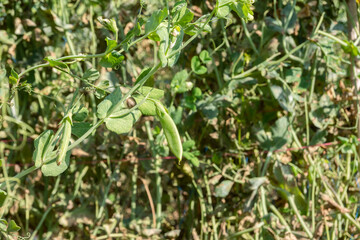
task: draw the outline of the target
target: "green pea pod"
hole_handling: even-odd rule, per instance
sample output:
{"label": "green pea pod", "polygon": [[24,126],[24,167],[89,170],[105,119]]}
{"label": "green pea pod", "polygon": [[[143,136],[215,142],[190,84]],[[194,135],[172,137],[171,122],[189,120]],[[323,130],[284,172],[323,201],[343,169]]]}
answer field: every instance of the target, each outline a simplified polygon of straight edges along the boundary
{"label": "green pea pod", "polygon": [[58,166],[59,165],[60,165],[63,160],[65,159],[67,151],[67,148],[69,144],[71,136],[71,122],[70,115],[63,120],[62,124],[64,124],[64,128],[63,132],[62,137],[59,148],[59,154],[56,161]]}
{"label": "green pea pod", "polygon": [[178,130],[173,120],[166,109],[160,102],[156,101],[154,101],[156,108],[156,112],[161,124],[165,134],[165,136],[169,145],[170,149],[174,155],[178,158],[180,164],[182,157],[183,150],[182,145],[182,144]]}

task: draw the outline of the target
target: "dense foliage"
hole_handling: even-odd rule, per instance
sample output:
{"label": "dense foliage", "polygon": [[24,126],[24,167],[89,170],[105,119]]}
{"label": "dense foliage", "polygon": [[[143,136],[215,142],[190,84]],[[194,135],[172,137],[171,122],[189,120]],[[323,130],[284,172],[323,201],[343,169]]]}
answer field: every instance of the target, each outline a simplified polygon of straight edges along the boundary
{"label": "dense foliage", "polygon": [[0,181],[0,232],[2,238],[14,239],[27,236],[31,239],[139,239],[143,238],[216,239],[231,238],[250,239],[360,239],[359,207],[358,140],[360,132],[358,88],[358,61],[360,37],[356,1],[261,0],[173,1],[24,0],[20,1],[2,0],[0,6],[0,155],[2,171]]}

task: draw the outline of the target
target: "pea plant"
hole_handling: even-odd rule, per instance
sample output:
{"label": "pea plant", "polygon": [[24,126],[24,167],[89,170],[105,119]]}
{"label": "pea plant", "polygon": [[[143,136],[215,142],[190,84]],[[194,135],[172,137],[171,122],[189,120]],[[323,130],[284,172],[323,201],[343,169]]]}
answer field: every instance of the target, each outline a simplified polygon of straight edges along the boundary
{"label": "pea plant", "polygon": [[[0,206],[6,206],[9,200],[7,193],[11,192],[11,184],[40,168],[44,176],[56,177],[65,172],[70,164],[71,151],[96,133],[96,129],[103,125],[109,130],[117,134],[127,134],[139,120],[143,116],[155,116],[159,121],[162,128],[161,133],[165,138],[172,153],[180,162],[184,155],[187,159],[195,161],[196,157],[192,154],[190,150],[194,144],[183,146],[180,134],[172,117],[162,101],[166,90],[154,87],[154,74],[160,70],[167,67],[171,68],[176,64],[182,51],[196,38],[205,36],[211,29],[212,23],[221,19],[227,20],[231,10],[245,21],[252,20],[251,0],[218,0],[210,13],[201,15],[195,19],[194,14],[188,7],[186,1],[177,1],[170,7],[170,3],[166,0],[166,7],[153,12],[149,17],[142,15],[142,3],[132,29],[127,33],[123,39],[119,39],[119,31],[115,19],[97,18],[98,22],[111,34],[113,38],[106,38],[106,51],[102,53],[84,54],[77,54],[55,58],[50,56],[44,58],[45,63],[35,65],[21,72],[13,68],[7,78],[5,69],[0,70],[1,78],[9,81],[1,81],[0,107],[4,116],[11,110],[18,91],[32,91],[32,86],[26,80],[27,74],[34,70],[51,68],[55,71],[65,74],[82,83],[86,87],[74,89],[66,106],[61,106],[64,115],[59,122],[57,129],[46,129],[34,141],[34,150],[32,154],[34,165],[12,177],[5,176],[5,180],[1,185],[1,189],[7,188],[7,192],[0,189]],[[154,62],[153,66],[143,69],[132,86],[115,86],[110,89],[108,83],[98,80],[100,76],[100,69],[91,64],[83,64],[99,58],[99,67],[116,70],[126,61],[124,53],[134,46],[147,39],[152,41],[154,48]],[[211,61],[211,55],[206,51],[202,51],[199,56],[194,56],[191,61],[191,68],[194,73],[200,75],[206,72],[205,64]],[[10,235],[20,229],[13,220],[0,219],[0,231],[6,236]],[[192,82],[177,83],[171,84],[172,92],[178,93],[192,88]],[[102,101],[93,109],[82,104],[86,93]],[[6,168],[4,153],[5,149],[11,149],[15,147],[1,142],[0,147],[2,168]],[[22,122],[21,127],[24,139],[33,133],[31,128]],[[188,73],[180,71],[178,79],[187,79]],[[18,123],[13,118],[5,117],[1,121]],[[93,113],[91,121],[87,115]],[[87,68],[83,73],[82,64]],[[196,88],[193,95],[196,99]]]}

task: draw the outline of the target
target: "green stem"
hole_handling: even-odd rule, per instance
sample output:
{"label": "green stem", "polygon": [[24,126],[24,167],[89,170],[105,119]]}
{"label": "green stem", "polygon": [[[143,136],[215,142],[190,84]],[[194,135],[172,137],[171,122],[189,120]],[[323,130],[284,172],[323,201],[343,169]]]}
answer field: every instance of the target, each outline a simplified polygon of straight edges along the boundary
{"label": "green stem", "polygon": [[248,30],[244,19],[242,18],[241,17],[241,21],[244,31],[245,35],[249,42],[251,47],[257,56],[259,56],[259,53],[254,43],[251,38],[250,34]]}
{"label": "green stem", "polygon": [[202,32],[205,27],[210,21],[211,19],[214,15],[216,11],[215,12],[215,8],[211,13],[208,19],[207,20],[202,26],[198,32],[194,35],[180,47],[180,48],[173,52],[168,56],[166,57],[170,58],[175,55],[179,52],[183,50],[188,45]]}
{"label": "green stem", "polygon": [[39,223],[34,231],[31,236],[30,240],[33,240],[36,236],[37,233],[41,227],[46,218],[49,213],[53,208],[54,207],[50,206],[43,215]]}
{"label": "green stem", "polygon": [[158,154],[153,150],[155,146],[153,135],[151,129],[150,122],[146,120],[145,124],[146,130],[150,144],[153,157],[155,158],[154,168],[155,174],[155,187],[156,193],[155,191],[156,199],[156,228],[160,229],[161,225],[162,213],[162,201],[161,203],[162,195],[161,178],[160,171],[162,163],[162,160]]}
{"label": "green stem", "polygon": [[337,42],[343,46],[345,47],[349,45],[344,41],[328,33],[321,30],[318,30],[317,33],[319,33],[319,34],[327,37]]}
{"label": "green stem", "polygon": [[251,228],[246,229],[242,231],[235,233],[229,236],[228,239],[237,238],[242,235],[246,233],[249,233],[254,231],[262,227],[265,223],[263,222],[260,223]]}
{"label": "green stem", "polygon": [[131,221],[135,220],[136,214],[135,216],[136,206],[137,190],[137,186],[138,168],[138,162],[135,162],[132,176],[131,180],[132,182],[132,186],[131,203]]}
{"label": "green stem", "polygon": [[[206,187],[207,199],[209,205],[208,208],[210,212],[213,212],[212,197],[210,196],[212,196],[209,184],[207,175],[204,170],[204,182]],[[214,240],[218,240],[217,226],[215,216],[213,213],[211,217],[213,232]]]}
{"label": "green stem", "polygon": [[304,221],[298,209],[297,208],[296,204],[294,200],[294,196],[287,193],[288,195],[288,200],[289,204],[295,213],[301,225],[306,233],[310,239],[313,239],[313,235],[312,233]]}

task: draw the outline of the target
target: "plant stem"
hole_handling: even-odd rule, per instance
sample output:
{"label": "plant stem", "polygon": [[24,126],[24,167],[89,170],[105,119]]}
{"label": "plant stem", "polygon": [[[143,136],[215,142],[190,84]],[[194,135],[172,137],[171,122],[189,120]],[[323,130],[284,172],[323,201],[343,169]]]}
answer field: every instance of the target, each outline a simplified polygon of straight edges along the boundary
{"label": "plant stem", "polygon": [[[206,174],[204,170],[204,181],[206,188],[206,192],[208,197],[208,201],[207,199],[209,205],[208,208],[210,212],[213,212],[213,207],[212,203],[211,192],[208,180],[207,173]],[[218,240],[217,226],[215,216],[213,213],[211,217],[213,231],[212,233],[214,237],[215,240]]]}
{"label": "plant stem", "polygon": [[36,228],[32,234],[30,238],[30,240],[33,240],[35,238],[37,233],[40,229],[47,216],[49,213],[53,208],[54,207],[50,206],[43,215],[41,219]]}
{"label": "plant stem", "polygon": [[307,225],[304,221],[298,209],[297,208],[296,204],[294,200],[294,196],[287,193],[288,197],[288,200],[289,204],[295,213],[301,225],[306,233],[310,239],[313,239],[313,235]]}
{"label": "plant stem", "polygon": [[155,191],[156,199],[155,197],[156,203],[156,228],[160,229],[161,225],[162,213],[162,201],[161,203],[162,195],[161,178],[160,171],[162,163],[162,159],[160,157],[154,150],[155,145],[153,135],[151,129],[150,122],[146,120],[145,124],[147,135],[150,143],[151,149],[152,154],[155,159],[154,165],[155,177],[155,185],[156,193]]}
{"label": "plant stem", "polygon": [[242,231],[236,233],[229,236],[228,239],[230,239],[238,237],[246,233],[249,233],[254,231],[262,227],[262,226],[266,223],[262,222],[260,223],[259,223],[253,227],[251,228],[246,229]]}
{"label": "plant stem", "polygon": [[132,184],[131,204],[131,221],[135,220],[136,214],[135,216],[136,206],[137,190],[137,186],[138,168],[138,164],[137,160],[134,164],[134,167],[132,176],[131,180]]}

